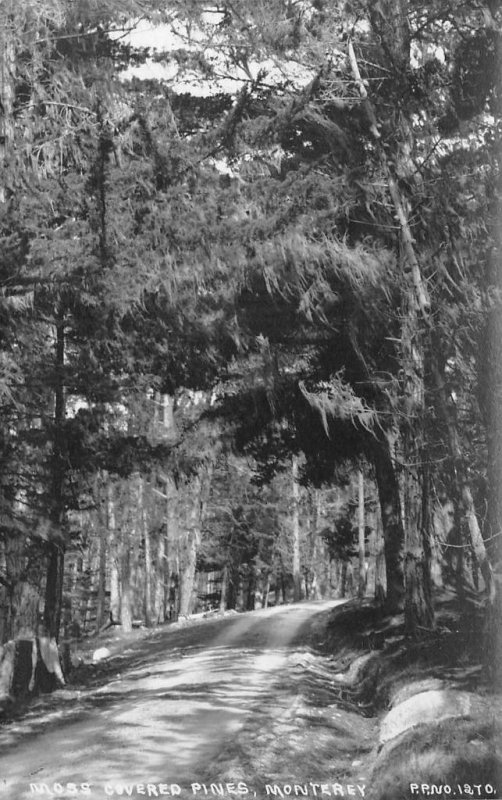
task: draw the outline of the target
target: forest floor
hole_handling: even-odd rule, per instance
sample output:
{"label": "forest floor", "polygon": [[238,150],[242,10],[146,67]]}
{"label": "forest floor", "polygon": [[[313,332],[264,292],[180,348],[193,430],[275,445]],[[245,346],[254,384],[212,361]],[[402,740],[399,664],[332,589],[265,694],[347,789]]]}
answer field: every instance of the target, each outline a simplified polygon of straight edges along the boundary
{"label": "forest floor", "polygon": [[[114,629],[86,641],[82,650],[83,661],[64,690],[37,699],[0,728],[0,796],[15,800],[40,796],[103,798],[117,796],[240,797],[339,796],[403,800],[410,795],[409,785],[425,766],[414,757],[420,752],[431,774],[441,776],[442,794],[463,797],[459,781],[468,788],[464,795],[499,800],[493,775],[500,767],[493,752],[501,742],[500,728],[489,727],[486,720],[452,719],[435,726],[431,752],[431,726],[418,725],[394,739],[390,762],[378,742],[382,716],[399,691],[447,688],[486,700],[492,706],[499,698],[489,697],[479,657],[479,620],[475,605],[458,607],[449,597],[442,600],[437,628],[418,647],[404,640],[401,616],[381,619],[372,603],[304,603],[236,615],[185,622],[126,635]],[[109,656],[92,664],[92,651],[107,646]],[[495,791],[480,794],[470,788],[482,783]],[[410,766],[410,753],[415,759],[415,774]],[[421,789],[416,796],[431,794]]]}

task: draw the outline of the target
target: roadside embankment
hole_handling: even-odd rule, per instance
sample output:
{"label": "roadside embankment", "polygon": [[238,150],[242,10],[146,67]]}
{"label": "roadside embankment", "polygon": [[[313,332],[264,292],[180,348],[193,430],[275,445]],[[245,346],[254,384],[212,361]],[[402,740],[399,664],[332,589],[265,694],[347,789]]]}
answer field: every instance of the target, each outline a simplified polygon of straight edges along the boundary
{"label": "roadside embankment", "polygon": [[372,751],[368,768],[368,797],[372,800],[400,800],[425,796],[497,798],[502,797],[502,704],[500,695],[490,690],[482,664],[482,609],[474,599],[460,601],[452,594],[445,594],[438,598],[435,628],[424,632],[420,640],[406,639],[402,615],[384,616],[374,603],[353,601],[333,611],[323,646],[334,655],[334,685],[338,687],[340,700],[353,702],[362,713],[377,717],[379,734]]}

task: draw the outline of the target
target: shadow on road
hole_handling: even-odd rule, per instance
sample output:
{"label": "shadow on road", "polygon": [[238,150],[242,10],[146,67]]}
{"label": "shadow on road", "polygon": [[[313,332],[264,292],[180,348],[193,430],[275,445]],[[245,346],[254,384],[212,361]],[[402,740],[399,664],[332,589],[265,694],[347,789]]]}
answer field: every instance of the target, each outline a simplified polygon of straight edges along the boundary
{"label": "shadow on road", "polygon": [[[195,781],[223,779],[264,780],[258,773],[272,774],[281,761],[289,759],[289,771],[296,769],[294,736],[303,741],[307,725],[317,727],[317,748],[320,740],[319,717],[297,714],[303,703],[312,706],[315,690],[326,692],[326,678],[312,670],[308,673],[303,662],[308,655],[311,663],[322,656],[313,656],[310,646],[317,635],[322,636],[323,623],[333,603],[299,605],[240,615],[228,619],[208,620],[184,629],[158,632],[141,642],[136,642],[94,675],[94,684],[77,692],[74,703],[54,724],[3,749],[1,795],[13,800],[34,796],[29,783],[92,784],[91,798],[107,797],[104,786],[108,783],[187,785]],[[263,745],[271,732],[294,750],[275,752],[275,763],[267,765]],[[341,732],[331,728],[331,741]]]}

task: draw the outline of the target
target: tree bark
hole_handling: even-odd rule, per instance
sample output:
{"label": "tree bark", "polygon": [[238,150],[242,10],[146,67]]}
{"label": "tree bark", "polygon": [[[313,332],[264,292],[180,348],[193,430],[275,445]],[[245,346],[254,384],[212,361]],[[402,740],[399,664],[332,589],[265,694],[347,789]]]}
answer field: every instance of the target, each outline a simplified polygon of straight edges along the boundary
{"label": "tree bark", "polygon": [[346,597],[347,589],[348,561],[344,560],[340,562],[340,572],[339,581],[337,589],[337,596],[342,599]]}
{"label": "tree bark", "polygon": [[219,608],[220,611],[225,611],[227,607],[227,600],[229,577],[229,569],[228,564],[225,564],[222,570],[221,585],[220,599]]}
{"label": "tree bark", "polygon": [[365,541],[365,530],[366,526],[365,517],[365,500],[364,477],[363,471],[359,469],[358,474],[358,552],[359,570],[358,595],[360,598],[364,597],[366,589],[366,564]]}
{"label": "tree bark", "polygon": [[51,519],[53,527],[52,538],[47,544],[48,557],[45,594],[44,623],[49,637],[58,641],[61,621],[63,592],[65,544],[64,525],[65,517],[64,488],[66,469],[65,449],[64,442],[65,402],[64,371],[65,367],[65,314],[62,305],[57,308],[55,325],[56,331],[54,375],[54,430],[52,464]]}
{"label": "tree bark", "polygon": [[375,520],[375,590],[374,595],[376,600],[382,604],[385,602],[386,590],[386,578],[385,555],[385,545],[382,530],[381,516],[377,513]]}
{"label": "tree bark", "polygon": [[[3,176],[7,174],[7,170],[10,162],[14,137],[14,91],[15,63],[15,47],[12,27],[14,22],[6,15],[0,22],[0,147],[0,168]],[[0,204],[6,203],[7,198],[6,186],[0,179]]]}
{"label": "tree bark", "polygon": [[[432,590],[431,583],[429,534],[430,530],[428,469],[424,463],[418,466],[410,465],[406,481],[406,510],[407,526],[406,530],[404,571],[405,577],[405,631],[410,637],[418,638],[422,630],[431,628],[434,620],[432,605]],[[423,451],[419,450],[414,457],[418,459],[425,458]]]}
{"label": "tree bark", "polygon": [[298,457],[293,454],[292,459],[291,481],[292,479],[292,517],[291,521],[292,533],[292,564],[293,586],[293,601],[297,602],[301,600],[301,574],[300,551],[300,521],[298,471]]}
{"label": "tree bark", "polygon": [[268,572],[265,579],[265,583],[263,591],[262,608],[268,608],[269,602],[270,586],[271,580],[270,572]]}
{"label": "tree bark", "polygon": [[110,479],[107,483],[106,493],[107,523],[108,537],[110,544],[110,606],[111,620],[117,622],[121,619],[120,574],[120,558],[119,543],[117,539],[116,520],[114,494],[113,484]]}
{"label": "tree bark", "polygon": [[432,604],[430,532],[432,524],[430,508],[430,475],[425,437],[425,398],[423,337],[418,320],[420,305],[410,281],[404,293],[403,303],[402,348],[403,380],[402,395],[407,417],[403,425],[403,453],[405,461],[403,473],[404,507],[406,521],[404,574],[405,578],[405,629],[408,636],[416,638],[433,625],[434,615]]}
{"label": "tree bark", "polygon": [[99,631],[105,622],[106,612],[106,581],[108,550],[108,530],[102,507],[103,499],[102,494],[102,488],[108,479],[108,474],[99,472],[95,482],[95,500],[97,507],[97,514],[96,516],[98,528],[99,542],[98,567],[97,606],[96,615],[96,630]]}
{"label": "tree bark", "polygon": [[252,611],[255,609],[256,595],[256,575],[255,570],[253,566],[251,566],[248,571],[246,586],[245,603],[245,609],[248,611]]}
{"label": "tree bark", "polygon": [[390,611],[397,610],[402,606],[404,595],[404,582],[403,559],[404,534],[399,486],[387,438],[382,434],[372,444],[372,455],[379,498],[383,533],[386,576],[386,604]]}
{"label": "tree bark", "polygon": [[120,576],[120,593],[121,603],[120,620],[123,632],[128,633],[132,631],[132,621],[133,617],[132,604],[131,569],[131,556],[130,547],[126,545],[122,552]]}
{"label": "tree bark", "polygon": [[[433,614],[430,589],[429,550],[428,476],[425,472],[424,421],[423,324],[429,325],[430,301],[427,288],[414,247],[414,240],[409,221],[409,203],[399,187],[398,179],[412,175],[416,169],[411,158],[414,143],[409,122],[402,114],[396,115],[395,122],[399,127],[395,135],[392,154],[382,147],[374,110],[359,72],[356,59],[349,41],[349,56],[354,77],[374,123],[371,128],[387,176],[388,188],[398,226],[403,288],[403,318],[401,334],[402,350],[402,370],[404,377],[402,400],[408,416],[404,434],[404,455],[408,462],[405,484],[409,507],[406,520],[405,593],[405,614],[408,633],[415,635],[421,627],[429,627]],[[370,6],[371,24],[397,86],[401,83],[405,91],[410,61],[410,38],[408,22],[409,0],[381,0],[377,7]],[[398,599],[393,568],[397,566],[395,553],[391,553],[394,562],[392,566],[387,563],[387,581],[388,591],[393,603]]]}
{"label": "tree bark", "polygon": [[166,620],[168,615],[167,600],[168,573],[166,568],[167,562],[167,538],[164,530],[160,530],[158,534],[157,545],[157,551],[155,575],[155,582],[153,594],[154,614],[155,620],[157,624],[161,624]]}
{"label": "tree bark", "polygon": [[[502,216],[502,143],[499,135],[494,159],[497,177],[493,191],[491,228],[493,239],[486,277],[486,295],[488,299],[487,319],[482,344],[483,351],[480,360],[480,381],[482,389],[481,403],[484,415],[488,450],[487,469],[488,495],[486,532],[490,559],[493,569],[492,591],[487,609],[485,644],[486,665],[493,682],[498,688],[502,685],[502,626],[500,622],[502,618],[502,357]],[[498,85],[500,91],[502,80],[500,75]]]}
{"label": "tree bark", "polygon": [[319,533],[320,511],[321,497],[320,490],[312,489],[310,491],[310,537],[310,560],[312,580],[310,591],[316,601],[322,598],[321,587],[322,581],[319,573],[319,566],[318,562],[320,558],[319,551]]}
{"label": "tree bark", "polygon": [[187,532],[183,538],[183,542],[180,549],[180,570],[179,601],[179,615],[188,615],[191,613],[193,604],[193,596],[196,568],[197,544],[197,535],[196,531],[192,530]]}
{"label": "tree bark", "polygon": [[454,417],[454,413],[448,401],[444,375],[439,362],[440,343],[436,336],[432,333],[431,348],[431,366],[434,380],[439,411],[447,431],[450,462],[450,491],[455,508],[455,519],[457,532],[455,543],[459,548],[462,544],[460,533],[460,521],[458,511],[461,507],[467,523],[471,545],[482,575],[487,593],[491,596],[493,589],[492,571],[475,508],[472,492],[467,476],[467,470],[460,443],[459,433]]}
{"label": "tree bark", "polygon": [[166,528],[165,532],[166,548],[167,601],[169,609],[169,617],[170,621],[176,621],[180,612],[180,597],[179,593],[180,579],[180,564],[179,560],[180,534],[178,520],[178,491],[172,479],[166,476],[165,481],[166,505]]}
{"label": "tree bark", "polygon": [[198,475],[189,486],[191,496],[190,507],[188,513],[187,528],[180,540],[180,614],[186,615],[192,613],[193,595],[195,583],[197,553],[201,535],[201,525],[204,511],[206,487],[205,480],[209,479],[209,475],[203,477]]}
{"label": "tree bark", "polygon": [[139,505],[140,527],[144,543],[144,607],[145,625],[150,628],[152,624],[152,558],[151,535],[148,524],[147,513],[145,499],[145,480],[140,476],[139,481]]}

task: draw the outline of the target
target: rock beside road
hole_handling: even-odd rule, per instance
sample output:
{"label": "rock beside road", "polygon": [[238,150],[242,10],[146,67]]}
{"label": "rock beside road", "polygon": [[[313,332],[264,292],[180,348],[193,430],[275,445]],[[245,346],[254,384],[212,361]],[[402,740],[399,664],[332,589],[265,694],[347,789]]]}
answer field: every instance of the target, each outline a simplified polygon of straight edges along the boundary
{"label": "rock beside road", "polygon": [[379,744],[382,745],[398,736],[413,727],[426,724],[435,724],[447,718],[466,717],[474,718],[480,716],[489,715],[490,710],[486,701],[476,694],[464,691],[457,691],[450,689],[433,689],[420,692],[397,704],[384,717],[380,727]]}

